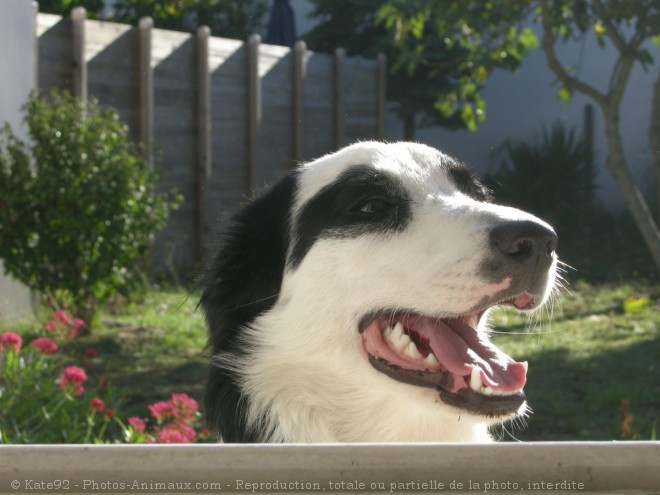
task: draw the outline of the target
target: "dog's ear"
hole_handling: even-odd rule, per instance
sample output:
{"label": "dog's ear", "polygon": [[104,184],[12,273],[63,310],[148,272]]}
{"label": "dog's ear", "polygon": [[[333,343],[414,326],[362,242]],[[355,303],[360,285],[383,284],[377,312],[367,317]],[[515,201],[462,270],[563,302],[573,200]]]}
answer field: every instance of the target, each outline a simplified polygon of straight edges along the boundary
{"label": "dog's ear", "polygon": [[219,339],[212,342],[214,349],[223,347],[230,335],[225,335],[252,321],[260,314],[274,305],[281,285],[289,242],[289,218],[295,190],[295,176],[289,175],[276,184],[270,191],[253,201],[234,215],[227,228],[221,235],[220,247],[202,281],[203,291],[200,303],[204,310],[210,328],[213,333],[220,332]]}
{"label": "dog's ear", "polygon": [[[285,267],[289,240],[289,219],[296,187],[295,175],[289,175],[276,184],[270,191],[253,201],[234,216],[220,238],[220,247],[201,282],[203,291],[200,303],[205,313],[209,331],[209,346],[212,354],[229,353],[232,359],[240,359],[245,352],[244,343],[239,341],[241,328],[274,305],[278,297]],[[205,411],[210,426],[218,428],[225,441],[254,441],[258,436],[258,432],[247,432],[239,408],[244,407],[238,385],[232,372],[219,365],[211,365],[206,388]]]}

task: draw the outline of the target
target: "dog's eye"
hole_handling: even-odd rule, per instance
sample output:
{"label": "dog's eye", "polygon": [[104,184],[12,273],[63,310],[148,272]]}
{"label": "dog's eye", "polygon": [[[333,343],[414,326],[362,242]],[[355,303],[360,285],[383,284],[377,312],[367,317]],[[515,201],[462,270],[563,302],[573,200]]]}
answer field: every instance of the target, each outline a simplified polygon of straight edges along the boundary
{"label": "dog's eye", "polygon": [[384,200],[379,198],[372,198],[367,200],[366,200],[359,203],[352,208],[352,212],[357,214],[361,216],[369,217],[378,215],[383,213],[387,211],[391,206],[391,204]]}
{"label": "dog's eye", "polygon": [[385,201],[378,199],[372,199],[362,204],[359,211],[362,213],[369,213],[367,214],[377,213],[386,210],[389,205]]}

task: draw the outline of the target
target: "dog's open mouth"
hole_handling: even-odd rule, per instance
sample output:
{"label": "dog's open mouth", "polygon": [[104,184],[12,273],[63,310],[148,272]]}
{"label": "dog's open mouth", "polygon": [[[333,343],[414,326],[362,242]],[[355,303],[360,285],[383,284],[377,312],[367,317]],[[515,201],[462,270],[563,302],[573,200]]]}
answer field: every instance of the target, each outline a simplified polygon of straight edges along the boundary
{"label": "dog's open mouth", "polygon": [[[363,319],[360,328],[364,348],[373,367],[392,378],[402,382],[436,389],[442,401],[448,404],[481,415],[492,417],[506,416],[517,412],[526,400],[523,390],[526,380],[527,362],[517,362],[493,344],[483,331],[476,330],[485,310],[451,318],[435,318],[408,311],[383,311]],[[533,304],[533,298],[526,293],[505,302],[523,310]]]}

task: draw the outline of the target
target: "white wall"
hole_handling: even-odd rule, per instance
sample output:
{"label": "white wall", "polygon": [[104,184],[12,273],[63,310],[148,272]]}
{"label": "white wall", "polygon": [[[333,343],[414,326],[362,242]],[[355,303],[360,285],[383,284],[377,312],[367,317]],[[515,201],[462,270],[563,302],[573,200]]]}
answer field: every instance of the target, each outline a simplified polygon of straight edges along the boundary
{"label": "white wall", "polygon": [[[531,52],[524,60],[517,74],[501,71],[494,71],[484,92],[487,108],[487,117],[476,133],[465,131],[448,131],[437,127],[418,131],[417,140],[434,146],[468,163],[482,175],[489,170],[491,152],[502,144],[505,139],[527,139],[541,133],[542,126],[549,126],[560,119],[568,126],[574,126],[581,132],[583,125],[584,105],[590,101],[580,95],[575,95],[571,104],[567,107],[555,97],[559,87],[555,84],[556,78],[548,68],[544,53],[538,49]],[[647,139],[652,86],[659,75],[660,61],[660,50],[650,43],[647,47],[655,57],[655,64],[647,73],[637,64],[629,81],[622,108],[621,125],[625,152],[634,175],[644,193],[650,192],[653,182],[650,149]],[[559,48],[558,52],[563,65],[576,67],[581,78],[603,91],[609,79],[616,54],[612,48],[600,49],[593,35],[580,42],[571,42]],[[598,198],[612,209],[623,209],[623,200],[604,165],[606,150],[602,120],[599,109],[594,108],[594,145],[596,154]],[[297,29],[299,36],[313,27],[313,21],[306,17],[313,10],[309,0],[289,0],[296,16]],[[390,140],[403,139],[402,125],[391,112],[387,119],[386,138]]]}
{"label": "white wall", "polygon": [[[533,51],[523,62],[517,74],[495,71],[484,92],[487,108],[487,117],[476,133],[465,131],[449,131],[438,128],[424,130],[418,133],[418,139],[441,148],[469,163],[481,173],[488,171],[491,153],[507,138],[532,138],[558,119],[581,132],[583,127],[584,105],[592,101],[577,93],[567,107],[556,98],[558,88],[554,74],[548,69],[544,53],[539,49]],[[638,63],[631,75],[623,101],[620,124],[625,153],[634,176],[643,192],[649,193],[653,184],[650,149],[647,138],[653,84],[659,75],[660,55],[658,48],[650,43],[648,47],[656,58],[655,65],[645,72]],[[563,65],[578,67],[580,78],[604,92],[617,56],[613,48],[600,49],[592,35],[581,43],[573,42],[562,47],[558,52]],[[613,210],[623,208],[623,200],[604,164],[607,150],[600,110],[594,104],[594,146],[596,155],[598,198]],[[396,122],[392,130],[396,133]]]}
{"label": "white wall", "polygon": [[[0,18],[0,123],[8,122],[24,138],[26,134],[25,129],[21,128],[22,115],[19,110],[34,86],[35,78],[34,27],[34,6],[30,0],[2,0],[2,14]],[[0,322],[12,321],[31,314],[31,298],[28,290],[5,275],[0,260]]]}

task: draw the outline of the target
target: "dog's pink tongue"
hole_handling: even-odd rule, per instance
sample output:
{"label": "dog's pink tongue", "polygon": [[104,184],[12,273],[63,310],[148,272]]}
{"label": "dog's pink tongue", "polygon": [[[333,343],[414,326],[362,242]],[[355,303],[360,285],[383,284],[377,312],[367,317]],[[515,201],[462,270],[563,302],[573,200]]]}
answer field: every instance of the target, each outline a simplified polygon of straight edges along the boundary
{"label": "dog's pink tongue", "polygon": [[527,368],[525,364],[517,362],[498,348],[483,335],[460,318],[442,321],[426,318],[422,321],[417,321],[415,330],[430,340],[429,344],[438,361],[455,375],[468,376],[468,382],[473,367],[478,367],[482,371],[481,376],[483,384],[501,392],[513,394],[520,391],[525,385]]}

